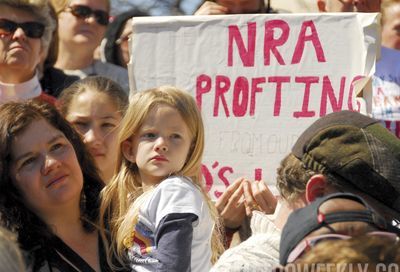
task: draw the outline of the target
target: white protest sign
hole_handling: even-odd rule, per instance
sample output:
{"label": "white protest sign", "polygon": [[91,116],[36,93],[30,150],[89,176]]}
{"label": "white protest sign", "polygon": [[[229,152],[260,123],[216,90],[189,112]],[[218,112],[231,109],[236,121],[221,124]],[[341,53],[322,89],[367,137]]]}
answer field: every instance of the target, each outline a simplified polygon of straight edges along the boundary
{"label": "white protest sign", "polygon": [[373,108],[372,112],[374,117],[381,120],[385,126],[393,132],[396,136],[400,138],[400,51],[398,50],[382,47],[381,56],[376,65],[377,68],[373,78],[373,98],[372,102]]}
{"label": "white protest sign", "polygon": [[275,173],[281,159],[288,154],[298,135],[316,119],[330,112],[348,109],[358,110],[352,81],[369,76],[374,72],[375,58],[379,43],[379,14],[340,13],[336,14],[297,14],[204,16],[133,18],[133,38],[131,42],[130,78],[134,90],[142,90],[167,84],[189,91],[195,98],[202,112],[206,131],[206,145],[203,163],[203,175],[211,196],[217,196],[238,177],[245,176],[251,179],[263,179],[269,185],[275,184]]}

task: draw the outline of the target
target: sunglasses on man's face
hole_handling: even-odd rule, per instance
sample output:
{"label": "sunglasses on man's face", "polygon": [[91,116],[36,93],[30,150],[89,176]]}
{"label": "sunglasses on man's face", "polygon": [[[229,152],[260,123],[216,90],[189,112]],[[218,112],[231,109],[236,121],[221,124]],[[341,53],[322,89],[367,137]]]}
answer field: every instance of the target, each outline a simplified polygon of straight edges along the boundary
{"label": "sunglasses on man's face", "polygon": [[21,28],[24,32],[27,37],[32,38],[40,38],[42,37],[44,33],[45,27],[42,23],[36,22],[31,22],[17,23],[13,21],[5,19],[0,19],[0,35],[4,34],[9,35],[13,34],[18,28]]}
{"label": "sunglasses on man's face", "polygon": [[82,19],[88,18],[93,15],[95,19],[98,24],[106,26],[109,22],[109,15],[106,11],[100,10],[94,10],[88,6],[84,5],[72,5],[74,6],[70,6],[68,11],[76,17]]}

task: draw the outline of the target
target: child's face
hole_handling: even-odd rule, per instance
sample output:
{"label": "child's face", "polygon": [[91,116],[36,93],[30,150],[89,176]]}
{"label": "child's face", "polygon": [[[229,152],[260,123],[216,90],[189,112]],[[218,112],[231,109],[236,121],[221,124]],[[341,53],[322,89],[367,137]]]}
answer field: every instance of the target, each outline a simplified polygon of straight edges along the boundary
{"label": "child's face", "polygon": [[174,174],[182,169],[186,161],[191,145],[192,137],[186,124],[177,110],[167,105],[158,105],[150,111],[141,127],[133,137],[122,144],[122,150],[125,157],[130,161],[137,164],[142,182],[143,188],[157,184],[170,174]]}
{"label": "child's face", "polygon": [[66,118],[82,136],[84,142],[95,160],[96,164],[100,171],[101,176],[104,182],[108,182],[112,177],[116,164],[118,152],[118,146],[117,137],[119,129],[119,124],[122,117],[117,108],[111,100],[109,96],[103,93],[87,90],[79,95],[75,96],[71,102]]}

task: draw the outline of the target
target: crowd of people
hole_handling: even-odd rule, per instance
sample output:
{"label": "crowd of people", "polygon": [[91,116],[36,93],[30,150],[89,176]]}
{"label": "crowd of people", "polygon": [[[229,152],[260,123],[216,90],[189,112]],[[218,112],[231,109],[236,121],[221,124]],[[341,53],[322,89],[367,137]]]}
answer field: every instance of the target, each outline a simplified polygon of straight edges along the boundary
{"label": "crowd of people", "polygon": [[[311,266],[320,265],[318,271],[353,271],[352,265],[367,264],[372,268],[382,265],[400,270],[400,142],[400,66],[393,56],[400,53],[400,0],[315,0],[313,7],[321,12],[382,12],[382,56],[378,63],[373,81],[374,91],[372,117],[349,111],[331,113],[318,119],[303,132],[277,169],[276,185],[280,196],[275,196],[264,182],[241,177],[231,184],[215,203],[210,198],[202,181],[201,164],[205,147],[205,131],[202,117],[195,100],[189,93],[172,86],[163,86],[130,94],[127,67],[130,60],[129,41],[132,36],[131,17],[151,15],[150,11],[137,8],[110,17],[110,0],[0,0],[0,271],[97,271],[310,271]],[[205,15],[282,12],[268,0],[216,0],[201,2],[193,15]]]}

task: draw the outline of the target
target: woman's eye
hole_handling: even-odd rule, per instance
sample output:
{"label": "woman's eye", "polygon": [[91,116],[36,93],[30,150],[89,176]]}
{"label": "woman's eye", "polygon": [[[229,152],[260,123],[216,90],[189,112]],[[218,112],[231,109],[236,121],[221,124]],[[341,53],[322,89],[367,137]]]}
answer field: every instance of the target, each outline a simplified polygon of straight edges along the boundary
{"label": "woman's eye", "polygon": [[28,158],[22,162],[20,167],[22,168],[30,165],[33,163],[34,163],[34,162],[36,158],[34,157],[30,157]]}
{"label": "woman's eye", "polygon": [[61,149],[63,146],[63,144],[59,143],[57,143],[51,146],[51,151],[53,151]]}

